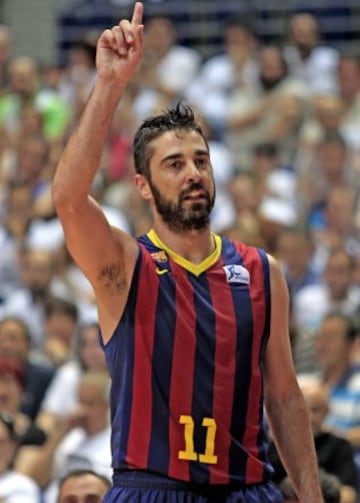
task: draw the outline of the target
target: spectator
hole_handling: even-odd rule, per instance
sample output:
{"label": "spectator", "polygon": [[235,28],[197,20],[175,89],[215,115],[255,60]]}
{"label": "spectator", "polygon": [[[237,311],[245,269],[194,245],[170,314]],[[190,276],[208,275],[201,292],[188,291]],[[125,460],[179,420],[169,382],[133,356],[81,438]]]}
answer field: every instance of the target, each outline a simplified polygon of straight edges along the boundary
{"label": "spectator", "polygon": [[257,38],[251,25],[243,18],[234,17],[223,27],[223,43],[222,52],[209,57],[202,65],[197,76],[187,89],[185,95],[186,99],[196,106],[215,131],[221,134],[225,126],[229,105],[229,97],[236,89],[240,91],[257,85],[258,80],[257,43]]}
{"label": "spectator", "polygon": [[24,245],[27,239],[32,220],[32,214],[33,200],[31,190],[28,184],[16,181],[4,184],[4,188],[1,213],[0,242],[2,252],[0,266],[0,304],[6,301],[7,297],[16,289],[20,287],[22,280],[20,272],[21,266],[21,257]]}
{"label": "spectator", "polygon": [[45,339],[45,308],[47,300],[52,294],[52,280],[55,274],[54,261],[54,255],[51,250],[42,248],[32,248],[26,247],[21,256],[21,277],[22,283],[21,287],[16,289],[7,297],[5,302],[0,306],[0,313],[1,317],[10,315],[14,316],[18,316],[26,322],[29,327],[31,334],[31,341],[32,349],[41,349]]}
{"label": "spectator", "polygon": [[94,40],[94,32],[90,30],[84,33],[79,37],[74,42],[69,49],[67,63],[57,85],[57,90],[60,95],[69,106],[72,111],[72,119],[71,126],[81,113],[90,93],[95,80],[96,74],[95,62],[96,50]]}
{"label": "spectator", "polygon": [[59,490],[57,499],[57,503],[67,503],[70,501],[73,503],[78,503],[90,501],[93,503],[100,503],[111,484],[110,480],[103,476],[91,470],[87,470],[76,470],[72,471],[62,478],[59,484]]}
{"label": "spectator", "polygon": [[46,439],[45,432],[40,428],[27,416],[21,410],[21,405],[24,395],[24,391],[25,375],[23,366],[19,362],[9,358],[0,358],[0,412],[7,412],[11,414],[14,422],[14,427],[18,437],[18,442],[19,446],[32,445],[42,445]]}
{"label": "spectator", "polygon": [[357,174],[349,156],[349,151],[342,137],[335,130],[325,136],[319,143],[316,150],[313,151],[314,155],[310,156],[303,164],[298,163],[297,167],[298,173],[298,184],[301,200],[304,208],[308,213],[308,224],[315,230],[319,227],[324,224],[321,213],[323,209],[330,191],[335,188],[351,186],[357,188],[359,185],[357,179]]}
{"label": "spectator", "polygon": [[344,112],[344,104],[342,98],[336,95],[318,95],[313,97],[310,103],[308,114],[303,124],[299,137],[299,144],[300,154],[297,156],[300,157],[299,164],[302,164],[301,157],[316,155],[315,154],[317,146],[329,135],[342,134],[341,125],[342,116]]}
{"label": "spectator", "polygon": [[251,169],[253,158],[254,147],[259,143],[270,142],[277,144],[279,151],[279,162],[284,165],[291,165],[297,146],[298,137],[304,117],[308,92],[305,84],[299,80],[289,75],[286,63],[281,51],[276,45],[262,47],[258,52],[259,72],[259,85],[251,88],[234,90],[230,96],[227,110],[225,139],[234,153],[237,169]]}
{"label": "spectator", "polygon": [[[314,378],[299,379],[302,392],[303,392],[310,416],[319,467],[323,476],[334,476],[339,486],[340,499],[338,503],[355,503],[356,499],[357,485],[357,471],[354,458],[353,447],[349,441],[327,430],[325,424],[325,419],[329,410],[329,399],[327,386],[314,377]],[[271,442],[270,444],[269,457],[273,464],[275,472],[274,477],[274,481],[282,488],[286,477],[286,472],[277,453],[275,445]]]}
{"label": "spectator", "polygon": [[276,142],[267,141],[256,143],[253,149],[253,161],[251,166],[251,170],[257,179],[257,184],[260,190],[262,197],[270,196],[283,200],[291,204],[296,211],[297,205],[297,181],[296,174],[293,168],[292,164],[284,164],[281,159],[281,150]]}
{"label": "spectator", "polygon": [[78,310],[76,304],[68,300],[54,297],[49,297],[46,302],[44,311],[45,315],[44,321],[45,337],[40,352],[38,352],[40,359],[44,359],[50,365],[56,368],[73,357],[78,325]]}
{"label": "spectator", "polygon": [[339,92],[339,96],[343,104],[343,112],[341,117],[340,130],[348,145],[352,147],[357,152],[360,147],[359,126],[360,116],[360,62],[357,56],[342,55],[340,59],[337,68],[337,76]]}
{"label": "spectator", "polygon": [[297,223],[297,216],[295,208],[291,202],[272,196],[267,196],[262,199],[259,206],[260,227],[265,249],[274,254],[276,253],[276,247],[279,237],[284,230],[284,229],[295,226]]}
{"label": "spectator", "polygon": [[[359,225],[357,221],[358,201],[358,191],[352,184],[334,186],[329,190],[321,212],[320,210],[318,216],[319,218],[318,225],[312,229],[313,239],[316,245],[315,255],[315,259],[321,268],[321,257],[327,257],[330,249],[343,246],[352,258],[356,257],[360,252],[360,245],[358,237]],[[321,218],[323,218],[323,223],[321,223]]]}
{"label": "spectator", "polygon": [[330,251],[321,279],[320,284],[303,287],[293,298],[292,311],[292,321],[295,332],[294,358],[298,372],[305,372],[314,371],[317,366],[314,343],[316,333],[320,327],[324,316],[330,311],[337,310],[348,316],[355,316],[360,302],[360,288],[353,283],[353,261],[350,255],[343,248],[339,247]]}
{"label": "spectator", "polygon": [[24,108],[31,106],[41,114],[42,133],[46,139],[52,139],[54,135],[58,136],[65,133],[68,121],[68,112],[65,101],[58,95],[47,100],[41,92],[41,87],[40,74],[37,61],[33,58],[29,56],[19,55],[11,60],[8,71],[9,86],[0,98],[0,122],[5,125],[8,132],[16,138],[21,129],[21,119]]}
{"label": "spectator", "polygon": [[82,374],[87,371],[106,372],[107,370],[105,359],[102,349],[99,342],[99,330],[97,322],[90,322],[79,327],[78,334],[74,347],[75,351],[75,357],[59,367],[42,403],[41,409],[36,420],[37,424],[46,431],[51,431],[58,419],[67,415],[76,406],[78,384]]}
{"label": "spectator", "polygon": [[284,49],[284,56],[287,62],[289,69],[289,73],[295,77],[300,79],[309,86],[312,94],[335,94],[337,90],[336,70],[339,58],[338,51],[331,47],[321,44],[321,35],[319,25],[317,19],[309,13],[297,13],[291,17],[289,24],[289,40]]}
{"label": "spectator", "polygon": [[353,363],[353,350],[358,334],[358,329],[350,317],[338,312],[330,312],[323,318],[316,340],[316,352],[319,369],[318,373],[323,381],[329,388],[329,411],[326,417],[325,424],[327,428],[348,439],[356,450],[360,450],[360,416],[358,404],[360,399],[360,369],[358,365]]}
{"label": "spectator", "polygon": [[34,478],[44,490],[44,502],[52,503],[56,496],[59,480],[73,469],[91,469],[106,476],[111,478],[110,427],[109,400],[110,379],[106,372],[87,372],[81,378],[78,388],[78,400],[75,409],[65,417],[59,420],[56,426],[49,435],[46,443],[42,447],[27,448],[27,452],[23,451],[22,455],[17,464],[18,470]]}
{"label": "spectator", "polygon": [[11,414],[0,413],[0,498],[1,503],[41,503],[41,494],[39,489],[35,482],[29,477],[18,472],[11,467],[17,451],[17,446],[18,440]]}
{"label": "spectator", "polygon": [[31,344],[31,338],[29,328],[20,318],[14,317],[6,317],[0,320],[0,357],[12,359],[16,362],[20,362],[24,369],[24,392],[20,408],[22,412],[33,421],[37,415],[46,391],[54,375],[54,370],[50,366],[35,362],[31,358],[30,354]]}
{"label": "spectator", "polygon": [[144,39],[144,56],[138,79],[138,90],[134,105],[134,111],[139,121],[161,109],[166,107],[182,98],[186,89],[195,76],[200,66],[201,60],[200,54],[194,49],[182,45],[177,42],[176,26],[169,17],[158,15],[149,18],[145,24]]}
{"label": "spectator", "polygon": [[235,212],[235,218],[233,224],[223,231],[222,234],[248,244],[264,248],[264,240],[262,234],[261,221],[258,209],[259,202],[262,194],[262,190],[255,174],[247,171],[241,171],[235,173],[229,181],[227,188],[227,193]]}
{"label": "spectator", "polygon": [[[16,148],[16,158],[9,181],[20,181],[29,185],[33,199],[34,213],[36,206],[41,207],[39,202],[49,192],[52,174],[51,168],[49,143],[45,140],[43,136],[36,133],[30,133],[19,139],[19,144]],[[52,216],[47,214],[41,214],[40,209],[35,216],[41,217]]]}
{"label": "spectator", "polygon": [[308,233],[297,227],[283,229],[280,233],[276,245],[275,254],[280,263],[281,263],[291,298],[303,288],[310,285],[319,284],[320,280],[319,274],[314,269],[312,262],[314,251],[314,246]]}

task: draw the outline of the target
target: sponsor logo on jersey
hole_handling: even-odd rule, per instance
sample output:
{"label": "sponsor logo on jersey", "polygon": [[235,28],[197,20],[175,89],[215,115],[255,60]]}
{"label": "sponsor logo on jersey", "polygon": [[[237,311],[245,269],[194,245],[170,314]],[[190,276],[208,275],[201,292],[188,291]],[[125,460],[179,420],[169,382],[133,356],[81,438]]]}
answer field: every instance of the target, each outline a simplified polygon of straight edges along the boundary
{"label": "sponsor logo on jersey", "polygon": [[223,266],[225,272],[227,281],[229,283],[246,284],[246,285],[250,284],[250,276],[249,272],[244,266],[236,264],[235,264]]}

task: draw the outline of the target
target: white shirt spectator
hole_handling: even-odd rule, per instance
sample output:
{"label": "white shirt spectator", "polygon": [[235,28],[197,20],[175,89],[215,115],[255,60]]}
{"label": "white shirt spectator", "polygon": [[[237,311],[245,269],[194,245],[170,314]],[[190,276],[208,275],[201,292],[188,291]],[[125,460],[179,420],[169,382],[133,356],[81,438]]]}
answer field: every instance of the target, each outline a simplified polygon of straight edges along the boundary
{"label": "white shirt spectator", "polygon": [[12,471],[8,471],[0,475],[0,496],[1,502],[8,503],[41,503],[41,496],[39,488],[31,478],[25,475]]}
{"label": "white shirt spectator", "polygon": [[332,47],[320,46],[313,48],[308,58],[303,61],[296,47],[292,46],[288,46],[284,48],[284,56],[288,65],[290,74],[308,84],[313,94],[337,94],[337,78],[336,71],[339,59],[338,51]]}
{"label": "white shirt spectator", "polygon": [[54,480],[46,490],[44,496],[44,503],[55,503],[58,487],[57,480],[73,470],[82,469],[90,469],[110,479],[112,474],[111,461],[110,440],[111,432],[110,427],[97,434],[89,437],[82,428],[77,428],[69,432],[64,438],[57,448],[54,461]]}

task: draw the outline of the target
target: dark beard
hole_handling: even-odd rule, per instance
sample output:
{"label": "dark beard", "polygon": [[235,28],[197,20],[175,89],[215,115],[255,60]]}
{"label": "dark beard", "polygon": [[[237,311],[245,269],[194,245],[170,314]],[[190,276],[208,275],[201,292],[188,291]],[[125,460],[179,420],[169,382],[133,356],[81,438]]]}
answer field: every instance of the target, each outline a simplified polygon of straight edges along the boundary
{"label": "dark beard", "polygon": [[262,88],[266,91],[270,91],[274,89],[284,78],[284,76],[282,76],[276,79],[270,79],[260,76],[259,78]]}
{"label": "dark beard", "polygon": [[156,187],[150,179],[149,184],[153,194],[156,208],[164,223],[166,223],[170,230],[181,233],[193,230],[202,230],[208,228],[210,221],[210,214],[214,205],[215,195],[211,198],[209,192],[205,190],[206,203],[205,205],[201,203],[193,203],[189,209],[183,209],[182,202],[184,201],[187,194],[195,190],[204,190],[203,186],[198,183],[193,183],[186,191],[182,191],[179,196],[179,200],[177,204],[170,202],[162,195],[157,187]]}

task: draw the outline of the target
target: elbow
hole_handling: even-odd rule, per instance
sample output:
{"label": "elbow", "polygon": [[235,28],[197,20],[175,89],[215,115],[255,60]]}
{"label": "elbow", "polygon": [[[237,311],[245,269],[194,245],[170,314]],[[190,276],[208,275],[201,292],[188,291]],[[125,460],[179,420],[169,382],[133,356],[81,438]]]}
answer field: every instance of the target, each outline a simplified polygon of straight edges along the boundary
{"label": "elbow", "polygon": [[69,198],[64,190],[61,189],[56,182],[53,182],[51,190],[51,193],[53,205],[58,216],[66,212],[71,208],[71,204]]}
{"label": "elbow", "polygon": [[55,178],[52,184],[51,190],[51,194],[53,205],[58,216],[60,217],[67,214],[70,215],[75,213],[79,211],[79,207],[81,204],[81,194],[80,194],[74,190],[72,190],[62,184],[57,182]]}

